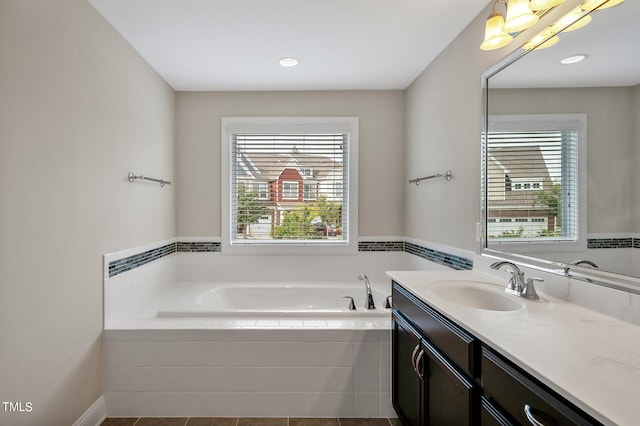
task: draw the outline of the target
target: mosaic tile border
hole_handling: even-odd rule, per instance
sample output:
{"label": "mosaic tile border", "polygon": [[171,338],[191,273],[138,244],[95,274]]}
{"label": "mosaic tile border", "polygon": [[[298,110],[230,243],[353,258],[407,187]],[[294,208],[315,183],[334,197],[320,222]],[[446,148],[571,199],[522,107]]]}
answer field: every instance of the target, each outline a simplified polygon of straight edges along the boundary
{"label": "mosaic tile border", "polygon": [[197,242],[181,241],[176,243],[177,247],[177,252],[221,252],[221,242]]}
{"label": "mosaic tile border", "polygon": [[142,252],[138,254],[130,256],[124,258],[109,262],[108,269],[108,276],[112,277],[121,273],[129,271],[152,261],[156,260],[173,253],[176,252],[176,243],[170,243],[163,246]]}
{"label": "mosaic tile border", "polygon": [[587,249],[596,249],[619,248],[640,248],[640,238],[626,237],[624,238],[595,238],[587,239]]}
{"label": "mosaic tile border", "polygon": [[360,241],[358,244],[358,252],[387,252],[391,251],[395,252],[400,251],[400,252],[404,251],[404,241]]}
{"label": "mosaic tile border", "polygon": [[405,252],[412,254],[456,270],[469,270],[473,269],[473,260],[432,249],[411,243],[405,241]]}
{"label": "mosaic tile border", "polygon": [[[109,262],[108,267],[108,277],[112,277],[131,270],[150,262],[176,252],[221,252],[221,242],[199,242],[181,241],[168,244],[120,259]],[[358,252],[406,252],[445,266],[458,270],[473,270],[473,260],[431,249],[415,244],[402,241],[360,241],[358,245]]]}

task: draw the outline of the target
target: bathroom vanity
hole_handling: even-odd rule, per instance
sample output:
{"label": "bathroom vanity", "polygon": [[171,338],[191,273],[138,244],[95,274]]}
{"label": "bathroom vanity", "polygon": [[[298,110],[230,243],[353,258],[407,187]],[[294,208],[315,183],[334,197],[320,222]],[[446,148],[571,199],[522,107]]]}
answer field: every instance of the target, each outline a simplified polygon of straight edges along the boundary
{"label": "bathroom vanity", "polygon": [[540,301],[530,301],[504,293],[506,282],[476,271],[412,271],[388,273],[393,283],[392,362],[392,401],[398,416],[405,425],[475,424],[490,425],[636,424],[635,404],[640,395],[636,385],[640,377],[640,328],[570,303],[541,294]]}

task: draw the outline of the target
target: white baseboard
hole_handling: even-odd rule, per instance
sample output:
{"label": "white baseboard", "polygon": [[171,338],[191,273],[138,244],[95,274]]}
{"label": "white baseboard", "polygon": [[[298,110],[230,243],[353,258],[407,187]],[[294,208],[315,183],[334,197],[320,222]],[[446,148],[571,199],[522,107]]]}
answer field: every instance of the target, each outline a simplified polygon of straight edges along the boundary
{"label": "white baseboard", "polygon": [[104,420],[107,416],[106,411],[106,405],[105,400],[102,394],[73,424],[72,426],[99,426]]}

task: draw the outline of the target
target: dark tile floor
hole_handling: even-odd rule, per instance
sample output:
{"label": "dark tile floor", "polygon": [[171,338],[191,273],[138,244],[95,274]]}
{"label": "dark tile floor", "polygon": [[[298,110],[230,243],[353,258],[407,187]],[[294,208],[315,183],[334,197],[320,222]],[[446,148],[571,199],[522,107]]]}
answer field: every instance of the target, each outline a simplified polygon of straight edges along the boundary
{"label": "dark tile floor", "polygon": [[143,418],[108,418],[103,422],[101,426],[391,426],[399,426],[400,422],[396,419],[378,418],[259,418],[243,417],[239,418],[231,417],[207,417],[157,418],[141,417]]}

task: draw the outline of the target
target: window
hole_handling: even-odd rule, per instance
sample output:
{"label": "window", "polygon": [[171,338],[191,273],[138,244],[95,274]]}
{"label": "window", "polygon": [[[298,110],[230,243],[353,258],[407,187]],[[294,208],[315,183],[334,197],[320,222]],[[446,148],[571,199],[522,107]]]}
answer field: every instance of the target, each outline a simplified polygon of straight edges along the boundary
{"label": "window", "polygon": [[316,198],[316,184],[304,184],[303,196],[304,200],[315,200]]}
{"label": "window", "polygon": [[296,200],[299,198],[298,189],[298,182],[283,182],[282,185],[282,198],[286,200]]}
{"label": "window", "polygon": [[268,187],[269,187],[268,183],[262,182],[256,182],[258,183],[254,183],[253,187],[257,198],[263,200],[268,199],[269,196],[268,191]]}
{"label": "window", "polygon": [[511,183],[510,187],[515,191],[526,191],[537,190],[542,189],[543,185],[542,181],[537,178],[524,178],[522,179],[514,179]]}
{"label": "window", "polygon": [[[579,197],[578,191],[585,186],[578,183],[583,177],[579,171],[584,165],[580,164],[580,147],[584,145],[586,122],[585,115],[553,115],[489,116],[489,132],[487,136],[487,233],[489,242],[528,242],[539,241],[569,243],[578,241],[580,228],[584,233],[584,213],[584,196]],[[499,219],[506,216],[514,219]]]}
{"label": "window", "polygon": [[[241,250],[246,252],[248,247],[263,252],[296,247],[290,251],[300,252],[300,247],[317,254],[317,250],[340,251],[357,251],[357,146],[358,118],[238,118],[222,119],[223,154],[222,158],[223,228],[223,250]],[[252,192],[246,191],[248,187],[253,188]],[[323,231],[332,228],[332,233]]]}

